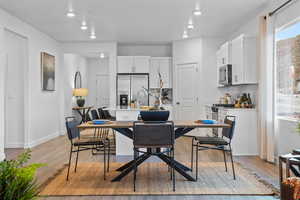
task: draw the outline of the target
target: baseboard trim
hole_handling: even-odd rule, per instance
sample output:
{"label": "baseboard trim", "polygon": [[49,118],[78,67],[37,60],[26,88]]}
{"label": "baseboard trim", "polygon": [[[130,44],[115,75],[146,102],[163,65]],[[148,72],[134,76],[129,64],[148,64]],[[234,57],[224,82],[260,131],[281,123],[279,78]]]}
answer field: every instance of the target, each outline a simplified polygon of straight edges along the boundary
{"label": "baseboard trim", "polygon": [[44,137],[38,139],[27,144],[25,144],[25,148],[32,148],[36,146],[46,142],[59,136],[60,136],[61,133],[59,131],[54,133],[53,133]]}
{"label": "baseboard trim", "polygon": [[22,143],[5,143],[5,148],[24,148],[24,144]]}

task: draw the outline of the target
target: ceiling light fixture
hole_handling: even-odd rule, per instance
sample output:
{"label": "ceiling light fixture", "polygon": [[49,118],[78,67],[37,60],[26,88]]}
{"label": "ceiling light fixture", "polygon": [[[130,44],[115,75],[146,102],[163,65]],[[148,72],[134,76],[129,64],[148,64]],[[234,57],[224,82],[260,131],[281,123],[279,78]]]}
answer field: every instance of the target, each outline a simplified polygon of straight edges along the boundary
{"label": "ceiling light fixture", "polygon": [[82,21],[81,25],[80,29],[81,27],[81,30],[87,30],[88,28],[86,21]]}
{"label": "ceiling light fixture", "polygon": [[201,12],[199,3],[197,3],[193,12],[193,14],[196,16],[198,16],[202,15],[202,12]]}
{"label": "ceiling light fixture", "polygon": [[95,31],[91,31],[90,38],[91,39],[96,39],[96,36]]}
{"label": "ceiling light fixture", "polygon": [[68,18],[74,18],[76,15],[73,10],[69,10],[66,15]]}
{"label": "ceiling light fixture", "polygon": [[90,39],[96,39],[96,35],[91,34],[90,37]]}
{"label": "ceiling light fixture", "polygon": [[100,53],[100,57],[101,59],[105,58],[105,54],[104,53]]}
{"label": "ceiling light fixture", "polygon": [[188,36],[187,31],[184,31],[183,34],[182,38],[184,39],[188,38]]}
{"label": "ceiling light fixture", "polygon": [[188,24],[187,28],[190,29],[194,29],[194,25],[192,19],[190,19],[188,23]]}
{"label": "ceiling light fixture", "polygon": [[193,12],[194,15],[196,16],[200,16],[202,13],[199,9],[195,9]]}

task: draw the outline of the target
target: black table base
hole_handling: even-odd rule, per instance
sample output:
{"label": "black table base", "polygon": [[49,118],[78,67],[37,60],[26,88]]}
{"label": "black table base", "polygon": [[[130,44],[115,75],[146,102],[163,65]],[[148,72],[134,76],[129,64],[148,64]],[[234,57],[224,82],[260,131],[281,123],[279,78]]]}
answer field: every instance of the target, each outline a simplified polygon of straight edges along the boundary
{"label": "black table base", "polygon": [[[175,160],[173,162],[167,155],[163,154],[157,154],[156,156],[159,158],[169,166],[171,167],[173,166],[176,171],[190,181],[196,181],[196,179],[191,176],[187,173],[187,171],[191,171],[191,169]],[[131,161],[123,165],[115,171],[120,171],[121,173],[116,177],[112,180],[112,182],[119,181],[124,177],[134,170],[134,160]],[[137,166],[141,165],[144,162],[151,156],[154,154],[148,153],[146,152],[136,158],[136,162]],[[179,128],[175,130],[175,137],[176,139],[180,137],[194,129],[195,128]],[[133,133],[132,135],[132,130],[128,128],[117,128],[113,130],[115,130],[120,133],[132,139]],[[148,151],[152,151],[149,148]]]}

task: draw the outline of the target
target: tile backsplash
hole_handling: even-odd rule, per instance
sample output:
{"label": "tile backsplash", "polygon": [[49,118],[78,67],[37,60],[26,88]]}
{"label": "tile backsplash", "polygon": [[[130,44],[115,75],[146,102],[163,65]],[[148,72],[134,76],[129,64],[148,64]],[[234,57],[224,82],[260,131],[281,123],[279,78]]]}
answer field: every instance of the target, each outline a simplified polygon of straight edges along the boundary
{"label": "tile backsplash", "polygon": [[[239,96],[240,96],[244,93],[250,93],[251,98],[254,105],[255,103],[255,106],[258,101],[257,102],[257,97],[258,85],[241,85],[237,86],[233,86],[229,87],[219,88],[221,95],[222,96],[223,96],[227,93],[228,93],[235,99]],[[218,98],[217,101],[219,100]]]}

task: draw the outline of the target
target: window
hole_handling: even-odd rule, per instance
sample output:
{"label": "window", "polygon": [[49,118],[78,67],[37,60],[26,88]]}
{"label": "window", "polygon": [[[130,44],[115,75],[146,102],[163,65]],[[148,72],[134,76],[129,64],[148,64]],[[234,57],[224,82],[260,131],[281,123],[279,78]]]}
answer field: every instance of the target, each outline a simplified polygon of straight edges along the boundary
{"label": "window", "polygon": [[277,116],[281,116],[296,119],[294,118],[300,119],[300,22],[297,22],[282,29],[276,32],[276,49],[275,53],[276,73],[276,104]]}

